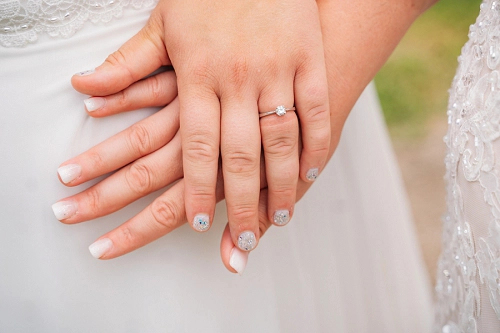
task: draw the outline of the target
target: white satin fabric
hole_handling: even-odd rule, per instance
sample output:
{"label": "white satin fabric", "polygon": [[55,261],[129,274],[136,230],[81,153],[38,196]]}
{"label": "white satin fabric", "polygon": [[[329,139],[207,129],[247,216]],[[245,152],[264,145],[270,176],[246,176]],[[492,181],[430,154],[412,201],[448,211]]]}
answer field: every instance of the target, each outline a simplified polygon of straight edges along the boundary
{"label": "white satin fabric", "polygon": [[137,111],[102,119],[90,119],[83,110],[83,96],[72,89],[69,79],[73,73],[95,67],[145,24],[150,10],[125,10],[124,17],[107,26],[87,24],[70,39],[53,39],[42,35],[37,42],[24,48],[0,48],[0,189],[0,332],[290,332],[421,333],[429,331],[432,319],[429,285],[419,253],[405,195],[373,86],[364,93],[350,116],[335,156],[303,200],[297,205],[294,220],[284,228],[272,228],[261,241],[259,247],[251,253],[246,271],[242,277],[228,273],[219,258],[219,241],[226,220],[224,204],[218,206],[216,222],[208,234],[198,234],[185,226],[155,242],[128,255],[109,261],[95,260],[86,247],[99,236],[130,218],[153,199],[149,196],[110,216],[73,226],[64,225],[56,220],[51,210],[51,204],[86,187],[68,188],[59,183],[55,172],[59,164],[152,113],[152,109]]}

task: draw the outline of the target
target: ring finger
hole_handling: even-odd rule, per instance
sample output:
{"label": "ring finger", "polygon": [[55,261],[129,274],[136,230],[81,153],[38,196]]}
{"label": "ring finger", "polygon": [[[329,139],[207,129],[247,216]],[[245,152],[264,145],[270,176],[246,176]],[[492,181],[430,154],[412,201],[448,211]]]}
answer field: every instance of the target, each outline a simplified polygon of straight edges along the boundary
{"label": "ring finger", "polygon": [[[290,84],[270,88],[264,91],[259,99],[260,123],[266,170],[266,175],[268,182],[268,217],[275,225],[280,226],[286,225],[290,221],[293,211],[296,195],[297,182],[299,173],[299,158],[298,147],[299,129],[297,116],[293,110],[293,78],[280,82],[289,82]],[[275,113],[267,115],[262,113],[275,109]]]}

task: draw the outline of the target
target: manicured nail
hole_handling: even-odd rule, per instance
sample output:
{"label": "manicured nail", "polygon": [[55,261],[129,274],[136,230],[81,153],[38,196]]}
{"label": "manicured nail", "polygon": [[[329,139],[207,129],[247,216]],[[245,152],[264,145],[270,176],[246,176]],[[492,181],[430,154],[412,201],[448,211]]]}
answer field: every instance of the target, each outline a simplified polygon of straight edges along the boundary
{"label": "manicured nail", "polygon": [[72,201],[61,201],[52,205],[52,209],[56,218],[61,221],[71,217],[72,216],[77,212],[78,207],[76,202]]}
{"label": "manicured nail", "polygon": [[246,232],[241,233],[238,238],[238,246],[241,250],[246,251],[250,251],[254,249],[257,244],[255,235],[253,232],[249,231],[244,231]]}
{"label": "manicured nail", "polygon": [[69,164],[58,168],[57,172],[58,172],[59,176],[63,182],[64,183],[66,184],[74,180],[80,176],[81,174],[81,166],[77,164]]}
{"label": "manicured nail", "polygon": [[202,232],[206,231],[210,228],[210,224],[209,217],[207,214],[198,214],[194,217],[193,222],[193,226],[195,230]]}
{"label": "manicured nail", "polygon": [[290,214],[288,210],[277,210],[274,215],[274,217],[273,219],[275,224],[282,226],[287,224],[290,220]]}
{"label": "manicured nail", "polygon": [[311,181],[312,182],[316,180],[318,176],[319,170],[318,168],[313,168],[309,169],[306,175],[307,180]]}
{"label": "manicured nail", "polygon": [[89,246],[89,250],[92,256],[95,258],[99,259],[113,247],[113,242],[108,238],[105,238],[98,240]]}
{"label": "manicured nail", "polygon": [[243,275],[242,274],[245,269],[247,264],[249,252],[242,251],[239,249],[235,247],[233,247],[232,251],[231,249],[230,260],[229,264],[239,275]]}
{"label": "manicured nail", "polygon": [[81,76],[85,76],[93,74],[95,71],[95,69],[90,69],[88,70],[82,71],[75,74],[76,75]]}
{"label": "manicured nail", "polygon": [[92,98],[85,99],[84,102],[87,111],[91,112],[99,109],[105,105],[106,103],[106,99],[101,97],[90,97]]}

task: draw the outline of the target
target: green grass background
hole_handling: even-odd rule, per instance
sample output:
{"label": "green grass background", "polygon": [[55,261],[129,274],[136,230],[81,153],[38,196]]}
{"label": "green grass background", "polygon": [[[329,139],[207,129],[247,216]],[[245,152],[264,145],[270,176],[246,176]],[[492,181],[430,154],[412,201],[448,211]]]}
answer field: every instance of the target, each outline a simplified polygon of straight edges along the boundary
{"label": "green grass background", "polygon": [[442,0],[425,13],[416,21],[386,64],[377,75],[375,80],[386,120],[393,139],[414,139],[425,135],[427,126],[435,117],[446,117],[446,112],[448,97],[448,91],[457,66],[457,58],[463,45],[467,40],[469,26],[474,23],[479,11],[480,0]]}

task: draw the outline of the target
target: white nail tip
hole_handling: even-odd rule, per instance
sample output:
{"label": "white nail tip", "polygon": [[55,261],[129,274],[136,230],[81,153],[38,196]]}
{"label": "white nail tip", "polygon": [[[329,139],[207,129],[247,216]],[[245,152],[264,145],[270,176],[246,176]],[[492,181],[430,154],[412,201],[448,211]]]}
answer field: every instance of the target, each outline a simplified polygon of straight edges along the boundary
{"label": "white nail tip", "polygon": [[91,254],[93,257],[98,259],[100,258],[113,247],[113,242],[108,238],[104,238],[95,242],[89,246],[89,250]]}
{"label": "white nail tip", "polygon": [[231,252],[229,265],[241,276],[246,267],[248,259],[249,252],[242,251],[235,247],[234,247]]}
{"label": "white nail tip", "polygon": [[81,172],[81,166],[77,164],[69,164],[58,168],[57,172],[62,181],[66,184],[74,180],[80,176]]}
{"label": "white nail tip", "polygon": [[193,222],[193,228],[198,231],[202,232],[206,231],[210,228],[210,224],[209,217],[207,214],[198,214],[194,217]]}
{"label": "white nail tip", "polygon": [[61,221],[71,217],[72,216],[76,213],[77,209],[77,205],[75,202],[69,201],[62,201],[56,203],[52,205],[52,209],[56,218]]}
{"label": "white nail tip", "polygon": [[90,69],[88,70],[87,70],[76,73],[76,75],[81,76],[86,76],[94,73],[95,71],[95,69]]}
{"label": "white nail tip", "polygon": [[92,112],[97,110],[103,107],[106,103],[106,99],[101,97],[90,97],[92,98],[85,99],[84,102],[87,111]]}

